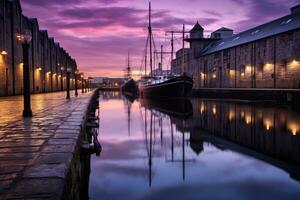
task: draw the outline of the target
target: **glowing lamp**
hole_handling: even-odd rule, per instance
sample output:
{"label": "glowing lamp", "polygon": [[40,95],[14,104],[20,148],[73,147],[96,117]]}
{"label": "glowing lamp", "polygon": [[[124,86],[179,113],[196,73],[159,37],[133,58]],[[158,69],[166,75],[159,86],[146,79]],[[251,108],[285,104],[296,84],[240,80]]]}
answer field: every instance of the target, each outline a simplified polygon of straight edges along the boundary
{"label": "glowing lamp", "polygon": [[217,112],[216,108],[216,105],[213,105],[212,111],[215,116]]}
{"label": "glowing lamp", "polygon": [[273,66],[273,64],[269,63],[266,63],[265,67],[268,68],[274,67]]}
{"label": "glowing lamp", "polygon": [[16,36],[18,41],[21,41],[27,44],[31,42],[32,38],[32,35],[30,30],[25,30],[23,34],[17,34],[17,36]]}
{"label": "glowing lamp", "polygon": [[42,71],[42,69],[43,68],[39,67],[35,70]]}
{"label": "glowing lamp", "polygon": [[17,34],[16,37],[18,41],[21,41],[22,40],[22,36],[19,34]]}
{"label": "glowing lamp", "polygon": [[1,53],[1,55],[5,56],[6,55],[8,54],[4,49]]}
{"label": "glowing lamp", "polygon": [[63,70],[64,72],[64,67],[63,66],[60,68],[62,72]]}

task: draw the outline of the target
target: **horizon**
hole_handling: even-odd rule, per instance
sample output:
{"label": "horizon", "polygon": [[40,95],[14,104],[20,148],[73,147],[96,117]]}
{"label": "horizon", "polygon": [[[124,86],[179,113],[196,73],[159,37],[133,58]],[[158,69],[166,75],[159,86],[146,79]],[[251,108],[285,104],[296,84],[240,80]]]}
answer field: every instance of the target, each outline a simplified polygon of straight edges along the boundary
{"label": "horizon", "polygon": [[[21,0],[24,15],[30,17],[37,18],[41,29],[47,29],[51,37],[52,37],[64,47],[77,62],[79,69],[85,72],[87,76],[96,77],[122,78],[127,61],[127,51],[131,52],[131,62],[134,73],[138,73],[141,65],[142,56],[146,40],[147,30],[148,1],[128,0],[89,0],[88,2],[83,0],[66,0],[62,2],[57,0],[48,1],[30,0]],[[154,34],[157,46],[164,45],[164,49],[170,48],[170,36],[164,33],[169,30],[182,30],[182,24],[186,24],[186,30],[190,30],[194,24],[198,21],[205,30],[204,34],[207,36],[213,31],[219,28],[224,27],[233,29],[235,34],[265,23],[273,20],[279,17],[289,14],[291,8],[297,4],[297,0],[278,0],[274,1],[268,0],[259,1],[251,0],[220,0],[212,2],[208,1],[188,0],[184,1],[176,0],[171,5],[166,1],[152,0],[152,14]],[[182,35],[175,37],[175,51],[180,48],[180,42]],[[168,64],[165,68],[170,68],[170,58],[165,57],[163,62]]]}

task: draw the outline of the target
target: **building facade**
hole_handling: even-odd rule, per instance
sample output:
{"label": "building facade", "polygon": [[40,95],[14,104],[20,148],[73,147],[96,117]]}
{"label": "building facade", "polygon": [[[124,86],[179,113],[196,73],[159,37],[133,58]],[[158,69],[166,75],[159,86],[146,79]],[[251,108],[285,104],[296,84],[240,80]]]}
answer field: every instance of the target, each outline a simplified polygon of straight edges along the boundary
{"label": "building facade", "polygon": [[233,35],[232,29],[222,28],[212,33],[210,38],[203,38],[203,32],[197,23],[190,33],[190,37],[184,40],[190,43],[189,54],[189,65],[186,70],[174,64],[179,63],[181,58],[179,57],[172,61],[172,69],[176,70],[180,69],[179,73],[185,72],[192,76],[195,82],[194,89],[207,88],[275,88],[296,89],[300,89],[300,5],[291,8],[291,14],[235,35]]}
{"label": "building facade", "polygon": [[[23,59],[22,42],[20,39],[21,35],[26,32],[30,32],[32,36],[32,41],[30,42],[29,57],[31,92],[35,93],[59,91],[66,89],[66,70],[71,68],[71,89],[73,89],[75,84],[75,73],[77,69],[76,61],[57,43],[55,42],[53,38],[49,37],[47,31],[39,29],[39,25],[37,19],[30,19],[23,15],[21,6],[19,0],[1,0],[0,3],[0,81],[0,96],[17,95],[23,93]],[[81,85],[78,79],[78,85]]]}

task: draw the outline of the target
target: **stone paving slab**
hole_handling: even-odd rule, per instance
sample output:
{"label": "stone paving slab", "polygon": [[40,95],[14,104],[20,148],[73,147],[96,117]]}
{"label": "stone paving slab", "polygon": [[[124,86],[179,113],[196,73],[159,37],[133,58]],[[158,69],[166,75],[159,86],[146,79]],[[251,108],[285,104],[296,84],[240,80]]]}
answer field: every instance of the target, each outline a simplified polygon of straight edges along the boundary
{"label": "stone paving slab", "polygon": [[33,118],[22,118],[23,105],[22,96],[6,97],[0,98],[0,199],[60,199],[62,195],[66,178],[80,134],[82,122],[93,93],[93,92],[81,94],[77,97],[71,96],[70,101],[65,98],[65,92],[52,93],[32,95],[32,104]]}

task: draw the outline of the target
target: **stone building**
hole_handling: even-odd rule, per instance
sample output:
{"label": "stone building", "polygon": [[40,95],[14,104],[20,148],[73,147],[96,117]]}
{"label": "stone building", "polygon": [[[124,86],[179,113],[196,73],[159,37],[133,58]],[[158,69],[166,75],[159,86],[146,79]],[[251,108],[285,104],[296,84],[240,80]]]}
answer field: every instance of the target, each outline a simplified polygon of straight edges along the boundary
{"label": "stone building", "polygon": [[291,89],[300,88],[300,5],[291,8],[290,14],[275,20],[267,23],[234,35],[232,30],[226,28],[222,28],[212,33],[210,38],[203,38],[203,29],[197,22],[194,28],[190,32],[190,36],[184,40],[190,43],[190,47],[188,51],[193,56],[189,56],[189,66],[186,68],[180,68],[174,63],[179,63],[181,58],[179,57],[172,61],[172,69],[180,69],[179,73],[185,72],[192,76],[195,82],[194,89],[205,88],[289,88]]}
{"label": "stone building", "polygon": [[[22,94],[23,90],[23,68],[22,43],[20,40],[20,36],[26,32],[30,32],[32,36],[32,40],[30,44],[29,55],[30,76],[31,82],[31,91],[34,93],[58,91],[66,89],[66,69],[71,67],[71,89],[73,89],[75,84],[74,76],[77,69],[76,61],[57,43],[48,34],[47,30],[40,30],[37,19],[30,19],[23,15],[21,6],[19,0],[1,0],[0,3],[0,81],[0,96],[15,95]],[[79,86],[81,85],[78,79]]]}

